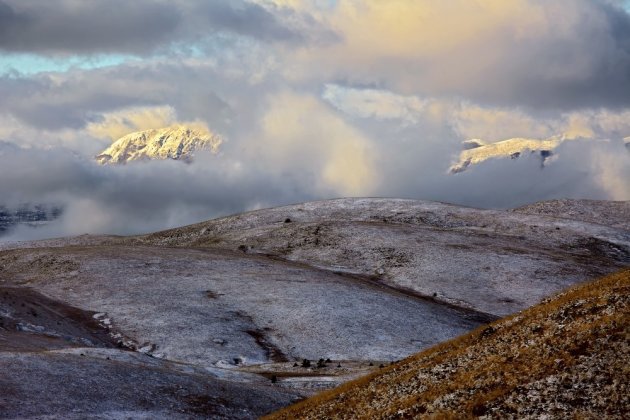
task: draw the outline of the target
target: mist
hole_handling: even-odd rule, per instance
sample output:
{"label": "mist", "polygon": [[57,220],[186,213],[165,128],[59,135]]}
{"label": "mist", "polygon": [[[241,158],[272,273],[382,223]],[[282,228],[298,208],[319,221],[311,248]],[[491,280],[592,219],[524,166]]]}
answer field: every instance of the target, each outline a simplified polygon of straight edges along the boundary
{"label": "mist", "polygon": [[[115,2],[125,19],[110,13],[112,2],[96,1],[80,6],[68,0],[51,0],[44,6],[34,1],[0,0],[0,206],[53,205],[63,208],[62,217],[38,229],[20,225],[0,240],[13,240],[84,234],[133,234],[149,232],[259,208],[336,197],[400,197],[447,202],[483,208],[509,208],[545,199],[570,198],[630,200],[630,155],[622,140],[630,135],[630,16],[620,0],[586,0],[490,2],[473,7],[469,1],[455,0],[449,7],[429,1],[286,2],[281,0],[189,2]],[[98,166],[92,158],[121,136],[138,131],[174,125],[202,125],[226,139],[217,156],[199,153],[191,164],[173,161],[132,162],[123,166]],[[518,137],[537,139],[555,137],[565,139],[544,164],[538,155],[523,151],[521,159],[491,159],[453,175],[448,168],[457,161],[463,142],[476,137],[490,143]]]}
{"label": "mist", "polygon": [[622,142],[573,141],[563,144],[544,165],[538,154],[526,154],[520,159],[493,159],[459,174],[449,174],[431,150],[416,151],[407,158],[393,160],[405,154],[390,149],[373,162],[371,178],[379,181],[356,194],[347,194],[344,183],[324,185],[316,181],[306,167],[276,167],[225,155],[199,154],[191,164],[174,161],[154,161],[134,162],[121,166],[102,166],[67,149],[42,150],[12,147],[0,153],[0,195],[6,208],[16,208],[25,204],[42,204],[58,206],[64,210],[60,218],[40,227],[18,226],[0,238],[4,241],[28,240],[86,234],[105,234],[126,235],[152,232],[246,211],[307,201],[349,196],[397,197],[440,201],[482,208],[510,208],[541,200],[559,198],[630,199],[625,180],[630,179],[627,151]]}

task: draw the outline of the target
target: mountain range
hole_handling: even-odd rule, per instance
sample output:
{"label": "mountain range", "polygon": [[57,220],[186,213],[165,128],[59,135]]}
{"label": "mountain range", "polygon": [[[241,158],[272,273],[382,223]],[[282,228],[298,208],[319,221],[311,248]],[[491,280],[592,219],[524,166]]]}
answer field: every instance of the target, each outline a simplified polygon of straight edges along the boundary
{"label": "mountain range", "polygon": [[[222,137],[204,128],[193,128],[182,125],[175,125],[158,129],[153,129],[130,133],[120,138],[94,158],[101,164],[125,164],[132,161],[143,160],[160,160],[171,159],[192,162],[195,152],[203,150],[213,153],[217,153],[223,141]],[[543,166],[546,160],[552,157],[556,148],[567,139],[563,136],[555,136],[547,139],[513,138],[496,142],[486,142],[480,139],[472,139],[462,142],[463,149],[459,155],[457,162],[453,163],[449,170],[452,175],[463,172],[472,165],[477,165],[494,158],[507,158],[516,159],[525,154],[537,154]],[[628,136],[624,141],[626,146],[630,145]]]}

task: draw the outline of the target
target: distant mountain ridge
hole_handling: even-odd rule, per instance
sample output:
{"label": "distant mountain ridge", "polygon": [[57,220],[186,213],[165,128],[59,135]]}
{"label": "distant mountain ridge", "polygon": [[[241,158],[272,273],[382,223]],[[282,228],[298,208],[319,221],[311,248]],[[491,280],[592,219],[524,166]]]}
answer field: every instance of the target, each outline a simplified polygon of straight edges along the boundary
{"label": "distant mountain ridge", "polygon": [[32,205],[23,205],[18,208],[11,209],[0,205],[0,235],[2,235],[18,225],[27,225],[33,227],[46,224],[60,217],[63,211],[62,207],[54,206]]}
{"label": "distant mountain ridge", "polygon": [[176,125],[159,129],[153,129],[131,133],[120,138],[94,158],[101,164],[125,164],[131,161],[142,160],[164,160],[169,159],[190,162],[196,151],[206,150],[216,154],[223,140],[219,135],[204,129],[192,128],[180,125]]}
{"label": "distant mountain ridge", "polygon": [[[503,158],[507,158],[516,159],[527,154],[538,155],[541,161],[541,167],[543,167],[548,159],[553,157],[557,148],[563,143],[575,139],[564,135],[557,135],[544,139],[524,138],[518,137],[495,142],[487,142],[481,139],[470,139],[462,142],[462,150],[459,155],[457,162],[453,163],[449,169],[450,174],[455,174],[463,172],[473,165],[480,164],[490,159]],[[630,151],[630,137],[625,137],[623,140],[625,147]],[[608,141],[603,139],[600,141]]]}
{"label": "distant mountain ridge", "polygon": [[514,159],[519,157],[527,151],[539,154],[543,162],[553,154],[553,150],[565,140],[559,137],[554,137],[544,140],[521,138],[513,138],[493,143],[487,143],[479,139],[473,139],[463,142],[463,146],[464,150],[460,153],[458,161],[450,167],[450,172],[454,174],[465,171],[471,165],[478,164],[492,158],[503,157],[508,157]]}

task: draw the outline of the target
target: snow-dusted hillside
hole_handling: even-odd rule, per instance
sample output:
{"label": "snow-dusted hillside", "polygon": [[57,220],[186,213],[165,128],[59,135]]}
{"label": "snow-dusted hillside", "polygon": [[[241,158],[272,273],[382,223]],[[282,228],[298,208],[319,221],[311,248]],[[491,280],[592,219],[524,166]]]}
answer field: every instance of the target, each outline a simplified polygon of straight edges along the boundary
{"label": "snow-dusted hillside", "polygon": [[630,231],[630,202],[626,201],[581,200],[560,199],[556,200],[543,201],[520,207],[512,210],[513,212],[543,215],[598,224],[623,229]]}
{"label": "snow-dusted hillside", "polygon": [[423,419],[440,418],[463,419],[543,419],[596,418],[617,419],[629,418],[630,398],[628,324],[630,301],[630,269],[570,290],[514,316],[404,360],[375,374],[267,417],[262,420],[367,419]]}
{"label": "snow-dusted hillside", "polygon": [[221,136],[202,129],[195,129],[183,126],[172,126],[160,129],[153,129],[129,134],[119,139],[95,158],[100,164],[124,164],[130,161],[156,159],[169,159],[189,161],[197,150],[206,150],[216,153],[222,142]]}
{"label": "snow-dusted hillside", "polygon": [[[0,389],[9,389],[14,397],[6,399],[7,410],[23,414],[22,401],[29,401],[29,416],[51,414],[49,401],[58,394],[66,405],[52,411],[61,417],[67,406],[81,407],[80,414],[123,412],[132,417],[173,418],[173,413],[190,413],[192,417],[254,418],[322,388],[330,387],[458,335],[505,314],[521,310],[566,287],[630,265],[630,232],[622,224],[630,203],[573,201],[536,205],[512,211],[484,210],[433,202],[397,199],[352,198],[312,202],[250,212],[138,237],[79,237],[0,246],[0,371],[11,373],[0,378]],[[90,341],[104,333],[123,348],[112,348]],[[32,397],[20,393],[24,382],[43,389]],[[98,393],[75,393],[73,383],[87,384]],[[113,407],[99,406],[103,392],[120,403]],[[54,318],[65,311],[73,315],[74,322]],[[136,383],[148,383],[138,400]],[[165,383],[172,383],[165,397],[160,390]],[[304,358],[314,361],[312,366],[301,366]],[[135,384],[128,390],[119,384]]]}
{"label": "snow-dusted hillside", "polygon": [[539,153],[543,161],[550,156],[552,152],[564,139],[561,137],[553,137],[545,140],[522,138],[514,138],[492,143],[487,143],[479,139],[466,140],[463,144],[464,150],[460,153],[458,161],[450,167],[450,173],[458,173],[464,171],[471,165],[478,164],[492,158],[517,158],[526,153]]}
{"label": "snow-dusted hillside", "polygon": [[[202,246],[245,250],[250,253],[266,253],[328,269],[372,276],[379,282],[425,295],[441,301],[501,316],[533,305],[541,299],[570,285],[611,271],[630,263],[630,231],[617,227],[543,215],[508,211],[475,209],[433,202],[395,199],[338,199],[256,211],[136,238],[133,242],[172,246]],[[608,208],[603,202],[598,209],[581,202],[574,202],[574,214],[583,206],[590,215]],[[627,214],[630,202],[612,203],[607,211]]]}

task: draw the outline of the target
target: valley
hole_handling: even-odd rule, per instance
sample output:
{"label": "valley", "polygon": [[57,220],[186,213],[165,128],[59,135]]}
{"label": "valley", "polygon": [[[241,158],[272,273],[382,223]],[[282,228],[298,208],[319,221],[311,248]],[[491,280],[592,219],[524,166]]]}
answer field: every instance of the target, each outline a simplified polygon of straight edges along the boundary
{"label": "valley", "polygon": [[524,309],[568,287],[630,265],[630,231],[627,226],[628,202],[550,202],[508,211],[474,209],[433,202],[387,199],[338,199],[255,211],[156,233],[132,237],[90,236],[4,244],[0,248],[0,367],[11,374],[1,377],[0,411],[11,417],[42,415],[51,411],[81,418],[88,413],[104,417],[186,418],[213,415],[228,418],[255,418],[332,387],[382,369],[402,359]]}

